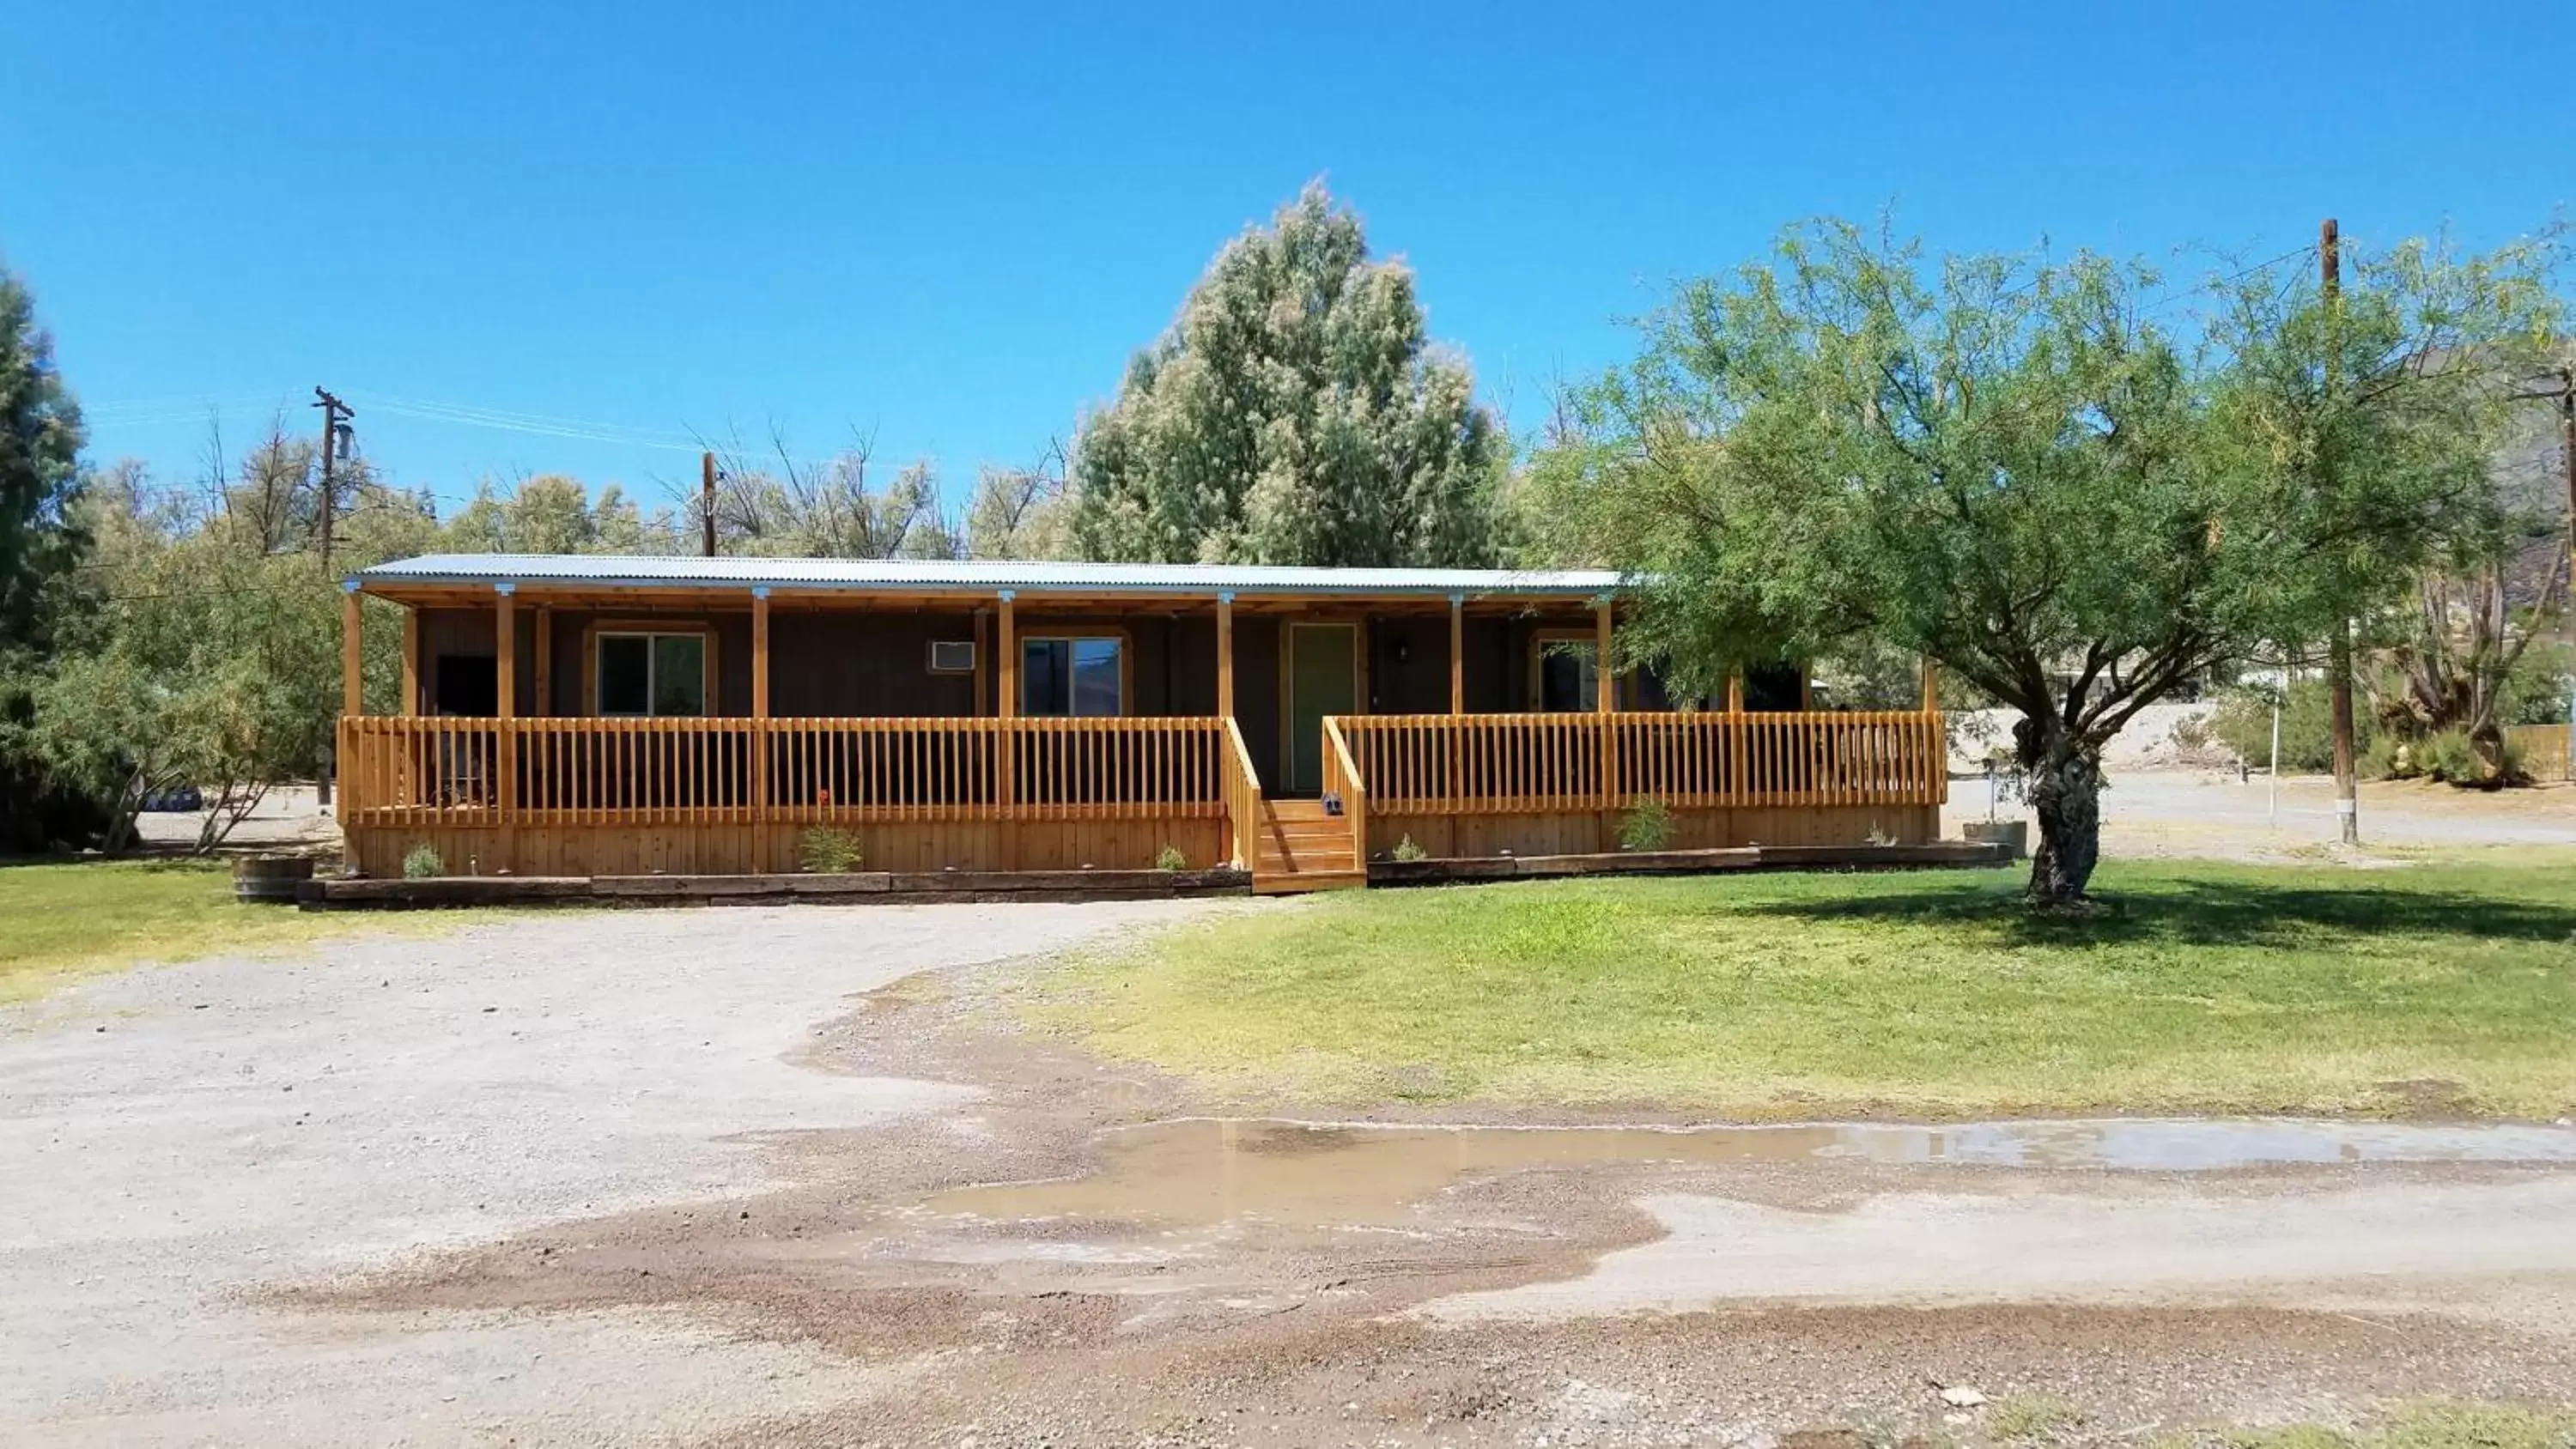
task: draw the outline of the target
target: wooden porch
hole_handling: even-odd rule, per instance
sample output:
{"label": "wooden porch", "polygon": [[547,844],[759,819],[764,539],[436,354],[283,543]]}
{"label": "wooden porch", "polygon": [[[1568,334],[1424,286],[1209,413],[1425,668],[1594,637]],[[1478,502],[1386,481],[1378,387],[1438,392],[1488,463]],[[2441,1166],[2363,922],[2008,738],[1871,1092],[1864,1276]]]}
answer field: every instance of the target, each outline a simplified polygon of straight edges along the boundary
{"label": "wooden porch", "polygon": [[559,876],[761,874],[794,868],[802,833],[819,826],[854,832],[872,869],[918,872],[1141,868],[1171,847],[1191,866],[1242,865],[1262,891],[1363,885],[1367,861],[1392,857],[1406,838],[1430,856],[1563,855],[1615,850],[1624,816],[1651,799],[1670,811],[1673,849],[1762,844],[1920,843],[1934,838],[1945,786],[1939,715],[1929,712],[1763,715],[1700,712],[1493,716],[1333,716],[1324,721],[1326,787],[1321,799],[1267,798],[1234,719],[482,719],[346,716],[339,725],[341,818],[353,865],[365,876],[398,876],[405,853],[427,844],[457,873]]}
{"label": "wooden porch", "polygon": [[[1614,672],[1614,604],[1593,576],[1474,575],[1490,587],[1319,599],[1295,589],[1172,588],[1161,580],[1187,569],[1155,571],[1151,596],[1097,588],[958,590],[946,575],[913,595],[811,589],[785,598],[795,647],[773,653],[775,590],[766,582],[662,588],[557,581],[355,580],[348,596],[344,712],[338,731],[339,810],[350,864],[365,877],[395,877],[411,850],[432,847],[449,874],[522,877],[725,876],[794,871],[808,830],[850,831],[873,872],[1143,870],[1174,851],[1188,867],[1240,866],[1263,893],[1360,886],[1407,841],[1430,857],[1575,856],[1615,850],[1629,813],[1656,801],[1669,816],[1671,849],[1929,842],[1946,792],[1941,724],[1927,674],[1919,710],[1750,709],[1740,679],[1720,708],[1671,707],[1648,682]],[[363,710],[361,588],[404,605],[399,712],[372,716]],[[774,672],[792,698],[900,705],[863,715],[772,713]],[[493,574],[564,561],[461,560]],[[454,688],[469,667],[484,681],[479,701]]]}

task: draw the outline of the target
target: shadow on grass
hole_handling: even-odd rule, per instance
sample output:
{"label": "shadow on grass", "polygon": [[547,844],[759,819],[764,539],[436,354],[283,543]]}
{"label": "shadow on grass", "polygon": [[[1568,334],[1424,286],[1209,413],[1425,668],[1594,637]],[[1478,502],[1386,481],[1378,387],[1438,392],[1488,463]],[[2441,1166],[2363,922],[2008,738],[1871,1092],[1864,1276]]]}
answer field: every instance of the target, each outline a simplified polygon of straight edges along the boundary
{"label": "shadow on grass", "polygon": [[2096,915],[2057,914],[2028,908],[2017,891],[1927,889],[1854,898],[1775,900],[1738,908],[1745,914],[1829,921],[1964,925],[1999,931],[2007,944],[2081,946],[2112,944],[2314,946],[2324,938],[2349,935],[2434,935],[2485,940],[2576,943],[2576,908],[2463,891],[2264,884],[2205,878],[2185,878],[2145,891],[2104,893]]}

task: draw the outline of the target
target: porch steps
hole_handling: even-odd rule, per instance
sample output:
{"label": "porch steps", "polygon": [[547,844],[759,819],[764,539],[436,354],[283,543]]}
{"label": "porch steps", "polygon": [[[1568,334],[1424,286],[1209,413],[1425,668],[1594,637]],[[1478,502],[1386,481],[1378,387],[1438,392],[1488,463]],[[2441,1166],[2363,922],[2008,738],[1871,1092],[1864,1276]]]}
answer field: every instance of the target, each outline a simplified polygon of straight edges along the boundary
{"label": "porch steps", "polygon": [[1349,818],[1327,814],[1319,800],[1263,800],[1262,819],[1256,840],[1257,857],[1251,866],[1255,894],[1286,894],[1320,890],[1362,888],[1368,883],[1364,864],[1357,857]]}

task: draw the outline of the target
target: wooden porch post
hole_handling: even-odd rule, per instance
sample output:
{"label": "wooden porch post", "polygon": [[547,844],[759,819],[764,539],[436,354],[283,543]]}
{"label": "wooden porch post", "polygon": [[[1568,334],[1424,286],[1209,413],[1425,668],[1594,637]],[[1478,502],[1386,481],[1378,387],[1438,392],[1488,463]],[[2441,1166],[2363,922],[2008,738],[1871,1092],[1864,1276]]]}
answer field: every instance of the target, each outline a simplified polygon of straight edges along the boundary
{"label": "wooden porch post", "polygon": [[1019,715],[1019,656],[1015,628],[1015,590],[998,590],[997,649],[999,666],[996,716],[1002,723],[995,740],[995,799],[1000,821],[998,826],[1003,870],[1017,869],[1015,768],[1016,760],[1016,735],[1010,722]]}
{"label": "wooden porch post", "polygon": [[397,713],[406,716],[416,716],[422,713],[420,689],[418,608],[406,604],[402,613],[400,678]]}
{"label": "wooden porch post", "polygon": [[344,583],[344,608],[342,648],[343,696],[342,715],[352,717],[363,715],[363,612],[358,582],[353,579]]}
{"label": "wooden porch post", "polygon": [[990,665],[989,650],[989,612],[979,608],[973,612],[974,640],[974,668],[972,678],[973,702],[969,714],[980,717],[985,714]]}
{"label": "wooden porch post", "polygon": [[1235,690],[1233,636],[1233,592],[1219,591],[1216,603],[1217,715],[1230,719],[1235,711]]}
{"label": "wooden porch post", "polygon": [[[363,715],[363,608],[357,579],[345,579],[342,651],[343,683],[342,722],[335,724],[331,763],[333,808],[344,822],[353,811],[348,787],[353,773],[350,762],[350,748],[353,742],[352,727],[344,721]],[[344,825],[344,859],[354,863],[355,855]]]}
{"label": "wooden porch post", "polygon": [[1729,799],[1732,805],[1738,807],[1748,804],[1750,731],[1744,717],[1744,672],[1740,666],[1729,671],[1726,702],[1730,765]]}
{"label": "wooden porch post", "polygon": [[497,727],[497,764],[494,791],[500,819],[501,873],[515,873],[517,769],[517,742],[514,722],[517,717],[514,583],[504,582],[495,584]]}
{"label": "wooden porch post", "polygon": [[1448,595],[1449,633],[1449,712],[1453,720],[1446,734],[1445,798],[1448,804],[1449,828],[1454,832],[1461,795],[1460,782],[1461,740],[1465,710],[1463,662],[1463,592]]}
{"label": "wooden porch post", "polygon": [[1618,796],[1618,782],[1615,733],[1616,679],[1612,657],[1612,604],[1606,600],[1596,605],[1595,636],[1596,674],[1596,711],[1600,718],[1599,769],[1600,804],[1604,834],[1615,829],[1615,807]]}
{"label": "wooden porch post", "polygon": [[752,588],[752,681],[750,747],[750,811],[752,826],[752,869],[758,875],[769,871],[769,834],[768,821],[770,757],[770,588],[761,584]]}
{"label": "wooden porch post", "polygon": [[515,651],[514,584],[505,582],[495,584],[496,610],[496,717],[506,720],[516,718],[518,714],[515,684]]}
{"label": "wooden porch post", "polygon": [[534,625],[533,698],[530,703],[529,715],[534,719],[552,715],[551,666],[551,609],[540,603],[534,609]]}

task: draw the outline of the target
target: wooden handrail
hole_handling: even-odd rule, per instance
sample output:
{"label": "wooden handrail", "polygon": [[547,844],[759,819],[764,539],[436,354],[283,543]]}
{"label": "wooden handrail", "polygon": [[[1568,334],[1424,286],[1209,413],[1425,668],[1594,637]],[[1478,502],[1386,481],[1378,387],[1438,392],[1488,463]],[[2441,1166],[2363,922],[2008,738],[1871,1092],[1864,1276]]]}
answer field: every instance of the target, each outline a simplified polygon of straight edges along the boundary
{"label": "wooden handrail", "polygon": [[[487,718],[351,716],[339,724],[353,787],[343,824],[562,825],[846,824],[873,821],[1097,820],[1217,815],[1226,809],[1224,778],[1229,762],[1225,723],[1214,717],[1040,719],[973,717],[839,718]],[[1006,774],[1015,786],[1007,798],[998,787]]]}
{"label": "wooden handrail", "polygon": [[1938,804],[1947,800],[1946,754],[1941,713],[1918,711],[1751,713],[1622,712],[1503,715],[1382,715],[1337,717],[1378,811],[1394,814],[1545,812],[1627,808],[1651,798],[1678,808]]}
{"label": "wooden handrail", "polygon": [[1368,858],[1367,822],[1369,806],[1368,788],[1340,726],[1344,717],[1326,716],[1322,722],[1326,747],[1322,784],[1327,794],[1340,796],[1353,839],[1354,861],[1360,869],[1365,870]]}
{"label": "wooden handrail", "polygon": [[[521,718],[345,716],[337,727],[345,767],[340,817],[344,825],[533,825],[840,824],[902,820],[966,822],[1228,816],[1238,856],[1253,860],[1263,796],[1240,726],[1231,718]],[[1324,722],[1326,788],[1343,797],[1359,841],[1368,814],[1507,813],[1629,808],[1651,797],[1676,808],[1942,804],[1948,786],[1941,714],[1930,711],[1333,716]]]}
{"label": "wooden handrail", "polygon": [[1248,870],[1257,859],[1257,833],[1260,827],[1262,792],[1257,771],[1236,719],[1224,715],[1224,794],[1234,866]]}

